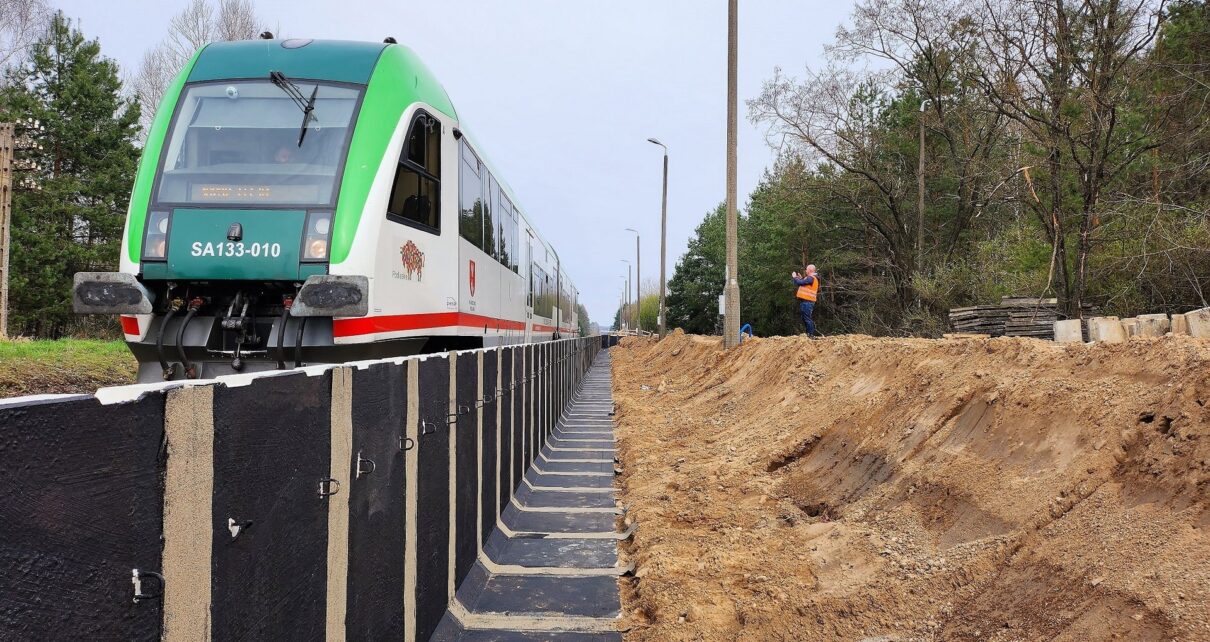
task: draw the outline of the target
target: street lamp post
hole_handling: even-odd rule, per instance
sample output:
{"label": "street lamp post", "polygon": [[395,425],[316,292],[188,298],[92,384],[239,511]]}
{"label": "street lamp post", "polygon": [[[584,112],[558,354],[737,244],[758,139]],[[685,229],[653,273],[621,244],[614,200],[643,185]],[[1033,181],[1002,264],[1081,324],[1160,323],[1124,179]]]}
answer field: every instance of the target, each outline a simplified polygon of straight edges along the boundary
{"label": "street lamp post", "polygon": [[636,255],[635,278],[635,288],[636,306],[640,329],[641,331],[641,288],[642,284],[641,277],[641,238],[639,232],[632,228],[624,228],[628,231],[636,234]]}
{"label": "street lamp post", "polygon": [[724,286],[725,304],[724,331],[724,347],[729,348],[736,347],[739,343],[740,315],[740,292],[738,276],[737,230],[738,226],[737,207],[737,76],[738,0],[729,0],[728,11],[728,82],[727,115],[726,238],[726,282]]}
{"label": "street lamp post", "polygon": [[663,160],[663,182],[661,216],[661,239],[660,262],[660,285],[658,319],[658,328],[660,339],[664,337],[666,332],[665,317],[665,293],[666,235],[667,213],[668,167],[668,147],[655,138],[649,138],[648,141],[662,147],[664,151]]}

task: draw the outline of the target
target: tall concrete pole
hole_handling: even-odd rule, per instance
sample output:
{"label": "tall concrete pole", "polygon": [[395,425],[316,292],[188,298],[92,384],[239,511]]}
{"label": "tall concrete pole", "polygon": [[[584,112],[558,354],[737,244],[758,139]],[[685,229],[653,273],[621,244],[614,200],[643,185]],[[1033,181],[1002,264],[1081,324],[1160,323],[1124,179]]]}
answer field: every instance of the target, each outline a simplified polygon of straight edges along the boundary
{"label": "tall concrete pole", "polygon": [[0,124],[0,340],[8,337],[8,315],[10,256],[10,236],[13,183],[13,171],[15,148],[15,127],[12,123]]}
{"label": "tall concrete pole", "polygon": [[918,276],[923,271],[923,246],[925,207],[924,201],[925,189],[924,167],[925,161],[925,140],[924,115],[928,100],[923,100],[920,107],[919,126],[919,148],[917,182],[918,193],[917,198],[918,211],[917,222],[915,270]]}
{"label": "tall concrete pole", "polygon": [[738,0],[729,0],[728,13],[728,90],[727,105],[728,121],[727,125],[726,230],[726,258],[727,268],[725,289],[724,346],[729,349],[739,344],[740,312],[740,290],[738,281],[737,236],[737,80]]}
{"label": "tall concrete pole", "polygon": [[666,286],[665,272],[666,258],[667,201],[668,185],[668,166],[669,160],[666,148],[663,159],[663,179],[661,223],[660,279],[660,287],[658,317],[658,326],[659,336],[662,340],[666,333],[666,310],[665,306]]}
{"label": "tall concrete pole", "polygon": [[662,147],[664,151],[663,158],[663,180],[661,218],[660,275],[660,284],[658,318],[658,331],[661,339],[666,335],[666,309],[665,305],[666,289],[666,280],[665,276],[666,264],[666,240],[667,216],[668,171],[669,163],[667,146],[654,138],[649,138],[648,141]]}

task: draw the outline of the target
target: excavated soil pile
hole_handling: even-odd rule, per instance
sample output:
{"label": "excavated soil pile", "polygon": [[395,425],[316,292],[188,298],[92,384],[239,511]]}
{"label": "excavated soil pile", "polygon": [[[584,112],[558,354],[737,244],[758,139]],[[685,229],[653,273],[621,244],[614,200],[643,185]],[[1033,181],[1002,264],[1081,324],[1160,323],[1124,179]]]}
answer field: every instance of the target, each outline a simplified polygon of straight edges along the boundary
{"label": "excavated soil pile", "polygon": [[866,337],[756,339],[724,354],[718,341],[676,333],[662,341],[628,339],[612,353],[620,427],[623,498],[639,528],[626,553],[637,563],[636,578],[623,586],[631,640],[967,640],[971,641],[1210,640],[1210,342],[1181,337],[1133,340],[1123,345],[1068,346],[1028,339],[881,339]]}

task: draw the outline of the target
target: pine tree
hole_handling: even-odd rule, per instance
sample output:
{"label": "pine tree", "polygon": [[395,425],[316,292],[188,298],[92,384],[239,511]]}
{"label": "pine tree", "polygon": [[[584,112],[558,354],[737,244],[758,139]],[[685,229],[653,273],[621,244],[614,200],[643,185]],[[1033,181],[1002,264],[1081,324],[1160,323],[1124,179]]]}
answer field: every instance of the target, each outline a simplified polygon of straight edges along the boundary
{"label": "pine tree", "polygon": [[703,219],[695,231],[695,237],[690,239],[686,253],[678,262],[669,283],[666,302],[669,328],[679,327],[690,333],[701,334],[714,334],[718,316],[718,298],[722,293],[726,263],[725,228],[725,206],[721,205]]}
{"label": "pine tree", "polygon": [[36,147],[18,152],[19,176],[31,178],[37,187],[14,194],[12,228],[11,331],[57,339],[77,324],[71,310],[70,288],[75,271],[116,271],[124,219],[135,174],[138,152],[135,146],[140,111],[138,105],[124,98],[117,63],[102,56],[98,40],[87,40],[61,12],[55,15],[43,36],[33,47],[28,61],[10,70],[0,93],[0,121],[38,120],[42,128],[29,134]]}

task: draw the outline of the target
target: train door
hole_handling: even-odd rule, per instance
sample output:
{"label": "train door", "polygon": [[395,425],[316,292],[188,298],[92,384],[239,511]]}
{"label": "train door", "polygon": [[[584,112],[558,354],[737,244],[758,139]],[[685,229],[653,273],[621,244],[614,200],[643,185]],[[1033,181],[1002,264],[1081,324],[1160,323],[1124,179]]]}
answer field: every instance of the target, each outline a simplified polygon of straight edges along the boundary
{"label": "train door", "polygon": [[533,341],[534,306],[535,278],[533,267],[533,250],[532,245],[533,237],[527,228],[527,235],[524,243],[525,249],[522,264],[527,275],[527,291],[525,295],[526,304],[525,309],[525,321],[524,342],[529,343]]}
{"label": "train door", "polygon": [[562,326],[564,319],[561,261],[556,252],[556,260],[555,295],[556,307],[554,323],[556,339],[562,338]]}

